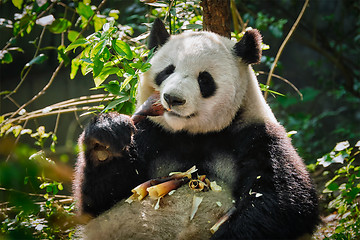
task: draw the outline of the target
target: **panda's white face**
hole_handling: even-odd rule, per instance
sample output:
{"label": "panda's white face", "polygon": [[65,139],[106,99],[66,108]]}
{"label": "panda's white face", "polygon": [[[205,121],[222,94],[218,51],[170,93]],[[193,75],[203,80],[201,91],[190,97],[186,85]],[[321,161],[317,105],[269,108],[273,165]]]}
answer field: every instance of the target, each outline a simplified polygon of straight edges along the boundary
{"label": "panda's white face", "polygon": [[234,42],[224,37],[208,32],[187,32],[172,37],[160,48],[153,57],[150,62],[152,66],[149,71],[143,74],[139,87],[138,100],[140,105],[155,91],[159,91],[162,104],[167,110],[163,116],[150,118],[155,122],[170,131],[187,131],[191,133],[202,133],[221,130],[231,123],[239,109],[244,97],[252,70],[248,64],[241,62],[240,58],[235,56],[233,52]]}

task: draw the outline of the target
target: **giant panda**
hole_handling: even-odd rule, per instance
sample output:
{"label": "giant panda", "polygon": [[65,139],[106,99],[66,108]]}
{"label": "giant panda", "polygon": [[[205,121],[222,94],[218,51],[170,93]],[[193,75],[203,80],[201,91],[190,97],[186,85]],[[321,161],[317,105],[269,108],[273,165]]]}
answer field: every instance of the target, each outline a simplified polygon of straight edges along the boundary
{"label": "giant panda", "polygon": [[[79,138],[79,143],[83,150],[78,156],[74,184],[74,194],[80,214],[89,214],[95,218],[84,228],[83,235],[90,239],[295,239],[311,235],[318,221],[318,207],[316,191],[304,164],[291,143],[283,126],[279,124],[263,97],[251,65],[259,62],[261,57],[261,34],[255,29],[247,31],[238,43],[211,32],[185,32],[178,35],[170,36],[161,20],[155,20],[149,38],[149,48],[156,48],[155,54],[150,61],[151,67],[140,79],[137,96],[139,106],[155,92],[159,92],[161,104],[166,111],[160,116],[149,116],[135,125],[129,116],[112,112],[100,114],[93,118]],[[202,202],[192,224],[187,218],[191,195],[187,189],[180,188],[178,195],[164,197],[163,207],[156,211],[150,202],[128,204],[123,201],[131,195],[131,189],[149,179],[165,176],[170,172],[187,170],[194,165],[211,179],[219,182],[227,190],[220,193],[202,193],[207,200]],[[203,227],[222,216],[231,206],[235,210],[213,235]],[[218,198],[225,205],[221,208],[213,204]],[[105,157],[99,157],[98,151],[106,152]]]}

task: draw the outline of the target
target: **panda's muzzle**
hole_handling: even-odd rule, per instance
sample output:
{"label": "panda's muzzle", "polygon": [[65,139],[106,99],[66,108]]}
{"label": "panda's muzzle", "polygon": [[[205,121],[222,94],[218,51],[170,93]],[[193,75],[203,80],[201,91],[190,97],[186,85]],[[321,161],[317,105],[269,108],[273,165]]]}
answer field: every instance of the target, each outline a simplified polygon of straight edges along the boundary
{"label": "panda's muzzle", "polygon": [[185,116],[180,115],[173,111],[165,110],[166,113],[172,116],[174,116],[180,118],[184,118],[189,119],[196,116],[196,113],[195,113]]}
{"label": "panda's muzzle", "polygon": [[186,102],[186,100],[177,96],[172,95],[165,93],[164,92],[163,97],[164,99],[168,105],[171,110],[171,107],[176,106],[180,106],[185,104]]}
{"label": "panda's muzzle", "polygon": [[181,106],[185,105],[186,101],[184,98],[171,94],[165,93],[163,95],[163,99],[164,99],[167,105],[165,108],[165,112],[169,115],[175,117],[181,118],[185,118],[189,119],[197,115],[194,113],[193,113],[189,115],[182,115],[176,112],[175,108],[174,110],[173,108],[177,106]]}

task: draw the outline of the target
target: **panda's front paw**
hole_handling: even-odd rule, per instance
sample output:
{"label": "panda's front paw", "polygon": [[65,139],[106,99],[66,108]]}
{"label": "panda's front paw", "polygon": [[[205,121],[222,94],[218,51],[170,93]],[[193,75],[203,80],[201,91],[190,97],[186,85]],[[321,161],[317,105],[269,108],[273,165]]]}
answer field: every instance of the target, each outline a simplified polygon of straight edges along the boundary
{"label": "panda's front paw", "polygon": [[108,160],[111,160],[115,157],[120,157],[126,152],[127,152],[130,145],[132,136],[136,130],[135,126],[129,116],[128,116],[113,112],[109,113],[101,114],[92,119],[92,120],[85,130],[84,133],[83,143],[84,145],[87,158],[92,160],[96,162],[100,161],[101,162]]}

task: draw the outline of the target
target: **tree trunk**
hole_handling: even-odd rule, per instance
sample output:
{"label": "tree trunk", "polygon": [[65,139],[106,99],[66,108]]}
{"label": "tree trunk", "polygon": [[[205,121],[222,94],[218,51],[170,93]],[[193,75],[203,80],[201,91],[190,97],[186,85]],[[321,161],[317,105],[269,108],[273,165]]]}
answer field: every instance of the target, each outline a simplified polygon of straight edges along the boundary
{"label": "tree trunk", "polygon": [[203,9],[203,30],[208,31],[214,32],[218,34],[229,38],[231,37],[230,22],[231,17],[230,8],[230,0],[202,0],[201,5]]}

